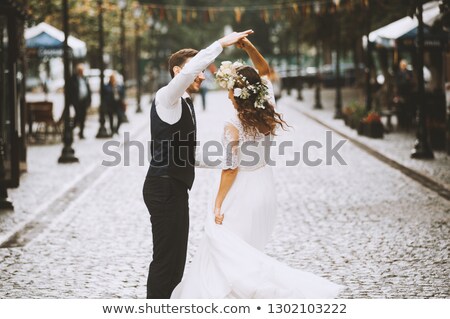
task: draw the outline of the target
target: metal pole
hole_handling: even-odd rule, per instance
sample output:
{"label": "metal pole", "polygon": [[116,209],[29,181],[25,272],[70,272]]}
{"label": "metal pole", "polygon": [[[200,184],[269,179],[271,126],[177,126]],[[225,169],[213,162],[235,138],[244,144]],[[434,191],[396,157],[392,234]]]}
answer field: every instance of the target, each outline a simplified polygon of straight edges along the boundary
{"label": "metal pole", "polygon": [[339,119],[343,118],[342,111],[342,103],[341,80],[340,60],[341,50],[341,40],[340,19],[340,15],[338,9],[336,9],[335,17],[336,21],[335,25],[336,33],[336,70],[335,68],[336,75],[336,88],[335,107],[335,111],[334,118]]}
{"label": "metal pole", "polygon": [[300,50],[301,42],[301,19],[299,18],[297,33],[296,44],[296,49],[297,69],[297,90],[298,92],[297,99],[302,101],[303,99],[302,90],[303,82],[302,84],[301,73],[301,48]]}
{"label": "metal pole", "polygon": [[127,79],[126,74],[126,70],[125,63],[126,65],[125,58],[126,53],[125,40],[125,25],[124,21],[125,19],[125,15],[126,1],[125,4],[121,7],[120,18],[120,37],[121,57],[121,71],[123,78],[124,89],[125,87],[126,89],[126,81]]}
{"label": "metal pole", "polygon": [[321,53],[320,48],[321,43],[319,42],[319,38],[320,34],[319,29],[320,25],[319,21],[319,17],[320,16],[316,15],[316,36],[317,34],[316,51],[315,61],[316,73],[315,94],[315,100],[314,109],[323,109],[323,107],[321,101],[321,83],[320,64],[320,57]]}
{"label": "metal pole", "polygon": [[141,102],[141,93],[142,85],[141,80],[140,59],[141,41],[139,31],[139,25],[140,27],[138,20],[136,20],[135,31],[135,49],[136,71],[136,84],[137,82],[136,98],[137,106],[136,113],[142,113]]}
{"label": "metal pole", "polygon": [[75,156],[75,152],[72,147],[73,139],[73,131],[71,126],[70,111],[70,102],[69,97],[70,93],[74,94],[76,92],[69,92],[70,87],[69,52],[68,42],[69,32],[69,27],[68,0],[63,0],[63,29],[65,36],[63,44],[64,79],[65,83],[64,86],[64,111],[63,115],[64,121],[64,125],[63,140],[64,144],[63,148],[62,153],[58,160],[58,163],[72,163],[80,161]]}
{"label": "metal pole", "polygon": [[98,16],[99,34],[99,45],[100,79],[100,98],[99,117],[99,121],[100,125],[99,130],[96,136],[98,138],[108,138],[112,136],[108,133],[105,126],[105,115],[104,92],[104,69],[105,69],[103,57],[104,53],[104,45],[103,22],[103,0],[97,0],[98,8],[99,12]]}
{"label": "metal pole", "polygon": [[365,74],[366,78],[366,111],[369,112],[372,108],[372,99],[371,80],[372,58],[372,47],[369,38],[369,36],[371,28],[371,0],[368,0],[367,15],[367,30],[366,35],[367,39],[366,58]]}
{"label": "metal pole", "polygon": [[418,94],[417,99],[418,103],[417,118],[418,124],[416,136],[417,138],[414,145],[414,148],[411,153],[411,158],[422,159],[433,159],[434,156],[428,141],[428,133],[426,125],[425,106],[425,91],[423,70],[424,64],[424,34],[423,11],[423,7],[421,2],[419,2],[417,14],[418,21],[417,46],[417,52],[418,56],[417,59]]}

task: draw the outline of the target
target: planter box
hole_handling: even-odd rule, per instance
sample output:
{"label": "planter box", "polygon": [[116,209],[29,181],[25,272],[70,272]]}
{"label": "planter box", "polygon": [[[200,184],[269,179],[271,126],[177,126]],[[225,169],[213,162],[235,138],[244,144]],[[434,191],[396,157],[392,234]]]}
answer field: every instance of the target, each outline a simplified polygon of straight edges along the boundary
{"label": "planter box", "polygon": [[373,138],[383,138],[384,128],[382,123],[378,122],[365,123],[361,121],[360,126],[358,130],[358,134]]}

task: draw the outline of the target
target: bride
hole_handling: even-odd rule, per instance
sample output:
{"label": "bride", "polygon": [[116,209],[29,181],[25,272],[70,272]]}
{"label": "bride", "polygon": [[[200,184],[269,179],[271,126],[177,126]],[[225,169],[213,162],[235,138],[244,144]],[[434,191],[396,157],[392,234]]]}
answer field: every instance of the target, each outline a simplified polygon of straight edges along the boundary
{"label": "bride", "polygon": [[214,213],[209,213],[206,221],[204,237],[197,251],[190,268],[180,284],[175,289],[170,298],[335,298],[343,287],[311,273],[291,268],[266,255],[262,251],[268,241],[275,224],[276,204],[274,180],[271,167],[265,163],[265,149],[263,141],[274,136],[278,128],[283,128],[286,124],[275,110],[275,101],[271,84],[264,76],[269,74],[269,65],[248,39],[243,39],[236,45],[247,53],[254,64],[255,68],[238,63],[223,62],[216,76],[220,85],[228,90],[228,96],[236,111],[235,117],[225,123],[223,137],[223,146],[226,151],[219,189],[215,200]]}

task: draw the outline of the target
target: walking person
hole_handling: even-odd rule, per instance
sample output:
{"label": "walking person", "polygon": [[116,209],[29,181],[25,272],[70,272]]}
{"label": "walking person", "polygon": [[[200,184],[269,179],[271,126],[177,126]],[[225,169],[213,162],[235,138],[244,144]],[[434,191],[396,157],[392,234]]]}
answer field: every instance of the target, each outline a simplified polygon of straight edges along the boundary
{"label": "walking person", "polygon": [[80,63],[81,64],[77,64],[75,73],[72,77],[70,81],[71,95],[71,103],[74,107],[75,111],[75,122],[74,126],[79,126],[79,138],[84,140],[84,130],[87,111],[91,104],[91,90],[87,79],[84,74],[84,65]]}
{"label": "walking person", "polygon": [[[255,68],[239,63],[223,62],[216,76],[220,85],[228,91],[228,96],[236,112],[232,118],[226,122],[223,133],[223,147],[225,151],[220,182],[214,204],[208,212],[204,237],[197,251],[190,268],[180,284],[175,289],[171,297],[192,299],[205,298],[332,298],[337,296],[343,287],[311,273],[291,268],[262,253],[275,225],[276,201],[276,192],[272,169],[265,161],[266,144],[275,134],[277,129],[286,124],[275,110],[275,99],[272,86],[267,77],[270,73],[269,65],[247,38],[239,41],[237,46],[243,49],[253,62]],[[251,144],[253,152],[244,151]]]}
{"label": "walking person", "polygon": [[110,76],[108,84],[105,87],[105,101],[107,112],[109,118],[110,124],[111,134],[119,134],[119,129],[122,123],[127,122],[126,118],[125,109],[125,91],[124,86],[118,83],[116,76],[114,73]]}
{"label": "walking person", "polygon": [[215,87],[215,80],[214,76],[215,70],[214,64],[212,64],[207,68],[205,69],[204,73],[205,79],[200,88],[200,93],[202,101],[202,105],[203,111],[206,111],[206,101],[207,93]]}
{"label": "walking person", "polygon": [[189,193],[194,181],[194,171],[196,132],[196,124],[195,111],[191,99],[192,94],[199,92],[201,83],[204,79],[203,71],[222,52],[223,48],[234,44],[254,32],[249,30],[244,32],[234,32],[216,41],[208,47],[200,51],[192,49],[183,49],[171,55],[169,59],[169,69],[172,79],[167,85],[158,90],[152,104],[150,117],[151,125],[151,162],[145,181],[143,189],[144,200],[149,212],[152,226],[153,250],[153,259],[150,265],[147,286],[147,298],[165,299],[170,297],[173,290],[182,279],[185,265],[189,227],[189,206],[188,201]]}

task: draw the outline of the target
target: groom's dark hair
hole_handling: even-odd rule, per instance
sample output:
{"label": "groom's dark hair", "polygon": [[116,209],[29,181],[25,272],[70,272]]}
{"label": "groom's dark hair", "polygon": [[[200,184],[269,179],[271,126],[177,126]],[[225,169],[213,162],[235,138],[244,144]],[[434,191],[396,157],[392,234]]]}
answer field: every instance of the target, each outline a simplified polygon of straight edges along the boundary
{"label": "groom's dark hair", "polygon": [[188,48],[189,49],[183,49],[176,52],[171,55],[168,62],[169,66],[169,71],[173,79],[174,76],[173,67],[177,66],[182,67],[185,65],[187,59],[190,58],[194,57],[198,52],[197,50]]}

